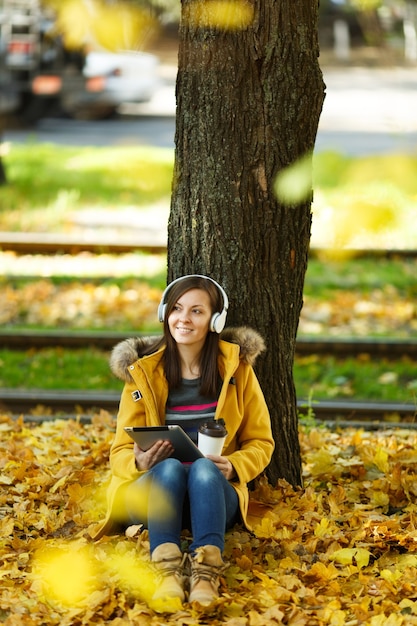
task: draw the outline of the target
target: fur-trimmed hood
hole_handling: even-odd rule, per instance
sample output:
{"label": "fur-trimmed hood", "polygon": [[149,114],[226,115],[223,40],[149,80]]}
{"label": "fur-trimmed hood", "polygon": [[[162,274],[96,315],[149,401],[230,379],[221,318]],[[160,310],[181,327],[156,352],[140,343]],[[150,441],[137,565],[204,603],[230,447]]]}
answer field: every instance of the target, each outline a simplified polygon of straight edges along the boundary
{"label": "fur-trimmed hood", "polygon": [[[146,354],[149,350],[157,341],[157,337],[135,337],[124,340],[115,346],[110,357],[110,367],[115,376],[126,382],[131,382],[131,377],[128,368],[137,360]],[[230,327],[223,330],[220,335],[220,339],[240,346],[240,359],[245,362],[253,366],[257,358],[265,349],[265,343],[261,335],[256,331],[249,327]]]}

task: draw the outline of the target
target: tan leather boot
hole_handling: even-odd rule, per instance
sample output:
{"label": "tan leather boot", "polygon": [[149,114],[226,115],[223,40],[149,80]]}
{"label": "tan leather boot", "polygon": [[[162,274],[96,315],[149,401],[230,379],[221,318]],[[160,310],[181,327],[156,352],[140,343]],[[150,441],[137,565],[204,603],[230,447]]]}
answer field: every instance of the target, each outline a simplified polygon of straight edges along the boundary
{"label": "tan leather boot", "polygon": [[219,576],[225,568],[220,549],[217,546],[207,545],[196,549],[196,554],[191,560],[191,572],[189,602],[198,602],[203,605],[208,605],[219,597]]}
{"label": "tan leather boot", "polygon": [[158,546],[152,553],[151,560],[156,569],[158,577],[157,588],[151,600],[161,600],[171,598],[178,598],[183,602],[185,598],[184,587],[185,576],[184,571],[184,564],[188,555],[182,553],[178,546],[173,543],[165,543]]}

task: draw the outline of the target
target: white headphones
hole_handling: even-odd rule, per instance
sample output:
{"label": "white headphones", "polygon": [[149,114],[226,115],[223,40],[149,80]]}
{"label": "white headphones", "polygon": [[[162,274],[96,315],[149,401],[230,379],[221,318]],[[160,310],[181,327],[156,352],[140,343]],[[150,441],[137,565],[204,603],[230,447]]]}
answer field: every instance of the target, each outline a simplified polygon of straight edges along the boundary
{"label": "white headphones", "polygon": [[207,276],[196,274],[188,275],[176,279],[169,284],[164,291],[158,308],[158,318],[160,322],[164,321],[167,306],[166,301],[166,297],[173,285],[185,279],[192,277],[197,277],[206,279],[212,282],[217,288],[222,296],[223,304],[223,308],[221,312],[214,313],[211,319],[209,328],[211,332],[221,333],[224,328],[226,322],[227,312],[229,304],[227,295],[223,288],[213,279]]}

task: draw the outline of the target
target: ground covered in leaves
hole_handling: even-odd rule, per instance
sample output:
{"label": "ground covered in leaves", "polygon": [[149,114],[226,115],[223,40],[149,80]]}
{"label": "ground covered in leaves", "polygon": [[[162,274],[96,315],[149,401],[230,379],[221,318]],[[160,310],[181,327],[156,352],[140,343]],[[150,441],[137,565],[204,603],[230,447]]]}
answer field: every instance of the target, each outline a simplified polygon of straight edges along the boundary
{"label": "ground covered in leaves", "polygon": [[297,626],[353,626],[361,624],[397,626],[417,624],[417,432],[410,430],[367,432],[352,429],[334,432],[318,427],[300,430],[304,480],[304,488],[295,490],[283,481],[273,488],[262,480],[253,494],[256,512],[262,513],[252,535],[238,526],[227,535],[225,558],[229,564],[222,581],[222,596],[213,606],[203,609],[197,606],[149,607],[149,599],[156,584],[149,566],[146,530],[93,543],[88,535],[104,512],[106,484],[109,478],[108,453],[114,430],[113,417],[105,413],[94,415],[91,424],[60,420],[31,425],[0,416],[0,563],[0,621],[8,626],[110,624],[117,626],[136,624],[142,626],[216,624],[235,626],[260,626],[273,623]]}
{"label": "ground covered in leaves", "polygon": [[[156,311],[163,289],[150,286],[144,281],[134,279],[126,280],[122,287],[110,281],[65,281],[58,285],[47,277],[22,284],[14,284],[10,281],[0,282],[0,323],[11,328],[15,326],[84,329],[146,328],[156,324]],[[306,294],[300,320],[299,333],[307,335],[352,336],[390,335],[397,337],[414,337],[417,333],[417,308],[414,294],[409,295],[390,285],[383,288],[375,288],[366,293],[359,293],[353,289],[337,289],[326,295],[325,299]]]}

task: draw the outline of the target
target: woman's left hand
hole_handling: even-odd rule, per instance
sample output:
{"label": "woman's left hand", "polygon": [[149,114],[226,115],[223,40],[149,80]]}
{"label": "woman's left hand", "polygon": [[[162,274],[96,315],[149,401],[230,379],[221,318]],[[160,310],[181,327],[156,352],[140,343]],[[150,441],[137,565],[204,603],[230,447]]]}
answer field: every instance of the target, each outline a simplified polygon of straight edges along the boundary
{"label": "woman's left hand", "polygon": [[218,468],[223,475],[224,475],[227,480],[231,480],[236,477],[236,473],[234,468],[232,464],[227,457],[223,456],[213,455],[207,455],[206,459],[207,458],[211,460]]}

